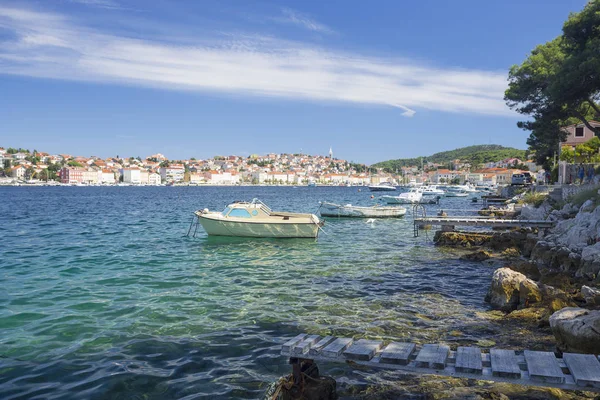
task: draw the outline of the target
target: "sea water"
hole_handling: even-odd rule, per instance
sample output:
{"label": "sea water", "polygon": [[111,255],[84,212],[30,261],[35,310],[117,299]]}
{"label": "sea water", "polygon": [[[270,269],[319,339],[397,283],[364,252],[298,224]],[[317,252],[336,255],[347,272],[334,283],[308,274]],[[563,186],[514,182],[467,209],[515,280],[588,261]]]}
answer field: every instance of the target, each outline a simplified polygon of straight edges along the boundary
{"label": "sea water", "polygon": [[[286,359],[279,355],[280,345],[300,332],[429,343],[447,340],[457,329],[475,341],[486,334],[468,327],[486,323],[478,320],[478,312],[489,309],[483,300],[493,269],[485,264],[465,261],[431,244],[431,233],[413,237],[412,209],[401,219],[328,219],[319,239],[264,239],[207,237],[200,226],[196,238],[186,236],[195,209],[221,210],[231,201],[258,198],[277,211],[317,212],[320,200],[355,205],[374,205],[382,194],[354,187],[1,187],[0,192],[0,399],[96,399],[105,398],[166,399],[259,398],[269,383],[291,371]],[[441,206],[428,206],[430,215],[440,207],[455,210],[454,215],[474,211],[470,198],[442,199]],[[341,365],[321,371],[337,378],[354,373]]]}

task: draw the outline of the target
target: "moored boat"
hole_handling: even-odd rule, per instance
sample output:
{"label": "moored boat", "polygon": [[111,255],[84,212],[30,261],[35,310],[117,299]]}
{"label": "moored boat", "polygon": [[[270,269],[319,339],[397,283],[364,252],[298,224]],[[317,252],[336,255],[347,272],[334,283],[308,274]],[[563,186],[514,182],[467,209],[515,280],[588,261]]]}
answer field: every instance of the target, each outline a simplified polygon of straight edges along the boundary
{"label": "moored boat", "polygon": [[199,210],[194,213],[208,235],[222,236],[277,238],[318,238],[319,229],[324,224],[315,214],[273,211],[258,199],[254,199],[250,202],[235,202],[228,205],[223,212],[211,211],[207,209]]}
{"label": "moored boat", "polygon": [[446,197],[467,197],[470,193],[460,187],[449,187],[447,191],[446,192]]}
{"label": "moored boat", "polygon": [[421,202],[423,195],[421,188],[412,188],[407,192],[401,193],[397,196],[393,196],[387,195],[381,196],[382,200],[389,204],[413,204]]}
{"label": "moored boat", "polygon": [[382,182],[376,185],[372,185],[368,186],[369,190],[374,191],[395,191],[398,189],[392,183],[385,181],[387,182]]}
{"label": "moored boat", "polygon": [[322,202],[321,201],[319,211],[322,217],[346,217],[369,218],[390,218],[401,217],[405,215],[407,210],[403,207],[381,206],[354,206],[350,204],[343,205],[327,202]]}

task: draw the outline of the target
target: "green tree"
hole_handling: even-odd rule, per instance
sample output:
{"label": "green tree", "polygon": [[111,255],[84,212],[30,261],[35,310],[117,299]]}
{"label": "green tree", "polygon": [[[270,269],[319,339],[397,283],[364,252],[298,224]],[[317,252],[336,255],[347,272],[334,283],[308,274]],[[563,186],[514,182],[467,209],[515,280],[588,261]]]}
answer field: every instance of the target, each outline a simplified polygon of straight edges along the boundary
{"label": "green tree", "polygon": [[578,144],[575,149],[575,155],[580,158],[585,162],[589,162],[594,155],[598,152],[591,146],[586,143],[581,143],[583,144]]}
{"label": "green tree", "polygon": [[600,135],[600,129],[595,129],[588,121],[600,114],[600,109],[597,104],[600,97],[600,51],[600,34],[600,0],[591,0],[581,13],[572,13],[563,26],[563,34],[551,41],[536,47],[522,64],[511,67],[509,74],[509,86],[505,93],[505,99],[509,107],[524,115],[533,116],[533,121],[518,122],[519,127],[532,132],[527,144],[536,152],[536,162],[544,161],[546,169],[551,155],[557,148],[564,134],[560,132],[560,127],[576,122],[582,122],[591,130]]}
{"label": "green tree", "polygon": [[34,168],[30,166],[30,167],[27,168],[25,172],[25,178],[28,179],[33,179],[33,176],[34,178],[36,172],[35,172]]}
{"label": "green tree", "polygon": [[562,146],[561,153],[559,159],[568,163],[573,163],[575,158],[575,152],[572,147],[568,146],[564,146],[563,148]]}
{"label": "green tree", "polygon": [[67,162],[67,165],[75,167],[82,167],[84,166],[80,163],[74,160],[71,160]]}

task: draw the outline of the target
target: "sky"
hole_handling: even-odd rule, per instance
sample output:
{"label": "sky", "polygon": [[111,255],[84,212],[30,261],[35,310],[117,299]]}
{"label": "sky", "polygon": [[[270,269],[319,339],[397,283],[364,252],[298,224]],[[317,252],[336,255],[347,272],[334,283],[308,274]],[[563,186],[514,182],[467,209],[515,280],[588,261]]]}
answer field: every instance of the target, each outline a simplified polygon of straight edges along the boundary
{"label": "sky", "polygon": [[557,37],[568,14],[582,10],[586,0],[419,0],[237,1],[229,0],[0,0],[0,146],[85,156],[145,157],[159,152],[171,159],[208,158],[218,155],[244,155],[273,153],[298,153],[327,155],[331,147],[334,157],[367,164],[390,159],[414,157],[476,144],[497,144],[525,149],[528,133],[517,128],[516,122],[524,118],[507,108],[503,99],[509,66],[521,63],[535,46]]}

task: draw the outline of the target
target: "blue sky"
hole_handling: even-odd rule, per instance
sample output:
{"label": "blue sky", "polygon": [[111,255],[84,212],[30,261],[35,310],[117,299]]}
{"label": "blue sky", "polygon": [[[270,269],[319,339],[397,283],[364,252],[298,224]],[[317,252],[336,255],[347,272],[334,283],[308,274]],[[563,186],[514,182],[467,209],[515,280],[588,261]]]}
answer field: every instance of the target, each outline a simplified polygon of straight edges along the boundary
{"label": "blue sky", "polygon": [[90,156],[147,156],[159,151],[172,159],[275,152],[326,154],[331,146],[336,157],[369,164],[393,158],[413,157],[475,144],[500,144],[525,149],[527,133],[515,127],[520,117],[508,109],[502,100],[509,66],[521,63],[534,46],[557,37],[569,13],[583,9],[586,0],[509,0],[494,2],[477,0],[363,1],[306,1],[79,0],[0,0],[0,145]]}

